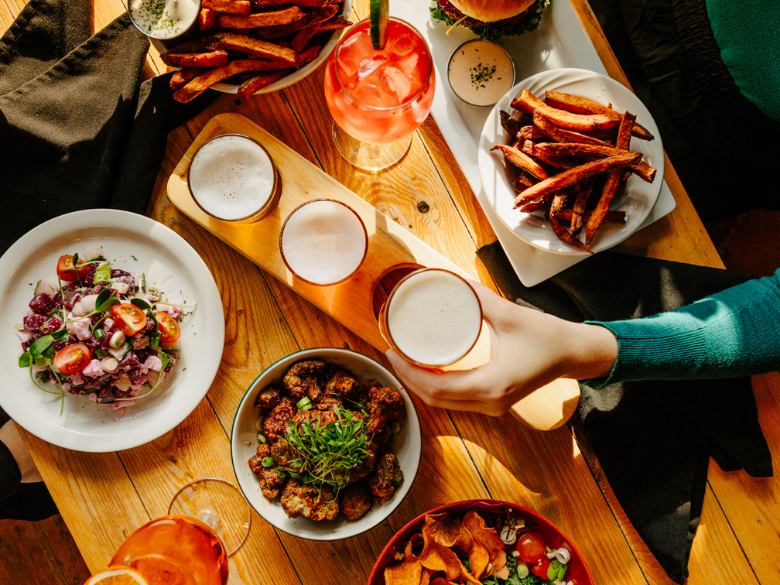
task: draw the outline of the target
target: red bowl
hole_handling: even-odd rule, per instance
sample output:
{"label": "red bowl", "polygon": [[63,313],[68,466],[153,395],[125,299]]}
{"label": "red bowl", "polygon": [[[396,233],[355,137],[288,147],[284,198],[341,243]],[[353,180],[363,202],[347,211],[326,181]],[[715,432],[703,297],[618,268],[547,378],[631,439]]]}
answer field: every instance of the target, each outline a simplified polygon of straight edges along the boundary
{"label": "red bowl", "polygon": [[571,581],[573,585],[593,585],[593,581],[581,555],[570,539],[548,520],[530,509],[507,502],[494,500],[469,500],[449,504],[430,510],[411,521],[393,536],[379,556],[369,577],[367,585],[384,585],[384,569],[395,562],[394,555],[402,551],[412,535],[421,532],[425,515],[446,512],[460,519],[471,510],[481,514],[493,507],[504,506],[514,514],[524,519],[526,525],[540,534],[549,548],[555,549],[565,545],[569,549],[571,558],[568,564],[569,568],[564,579],[567,584]]}

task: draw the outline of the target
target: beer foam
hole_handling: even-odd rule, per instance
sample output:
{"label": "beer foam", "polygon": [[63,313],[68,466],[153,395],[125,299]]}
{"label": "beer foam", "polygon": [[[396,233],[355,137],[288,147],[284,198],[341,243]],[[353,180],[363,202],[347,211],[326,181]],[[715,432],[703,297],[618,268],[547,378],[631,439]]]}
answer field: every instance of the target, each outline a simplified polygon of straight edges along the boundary
{"label": "beer foam", "polygon": [[351,209],[340,203],[328,200],[315,200],[302,206],[291,214],[284,225],[281,241],[282,252],[289,267],[297,276],[309,282],[322,285],[337,283],[347,278],[360,266],[366,252],[367,243],[363,223]]}
{"label": "beer foam", "polygon": [[192,162],[189,173],[189,186],[194,197],[200,206],[210,214],[224,220],[236,220],[248,218],[263,208],[273,195],[275,171],[270,158],[264,149],[250,139],[240,136],[226,135],[215,138],[203,145],[197,153]]}
{"label": "beer foam", "polygon": [[468,353],[478,337],[481,329],[481,309],[475,293],[467,283],[453,274],[438,270],[429,270],[414,274],[399,284],[393,293],[386,311],[387,329],[394,343],[403,354],[418,363],[432,366],[452,364]]}

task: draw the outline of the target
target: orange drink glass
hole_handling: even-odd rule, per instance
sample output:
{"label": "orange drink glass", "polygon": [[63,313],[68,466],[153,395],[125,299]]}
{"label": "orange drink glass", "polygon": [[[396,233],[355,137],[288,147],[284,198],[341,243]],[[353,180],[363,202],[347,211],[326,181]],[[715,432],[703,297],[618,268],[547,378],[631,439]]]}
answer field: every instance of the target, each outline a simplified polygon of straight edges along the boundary
{"label": "orange drink glass", "polygon": [[380,170],[398,162],[407,152],[411,143],[411,135],[424,121],[431,109],[435,86],[435,73],[431,53],[420,33],[405,21],[391,17],[388,22],[387,41],[383,49],[373,49],[369,20],[363,20],[348,30],[330,56],[325,75],[325,96],[328,107],[334,119],[333,131],[337,147],[344,158],[356,166],[369,170]]}
{"label": "orange drink glass", "polygon": [[171,515],[153,520],[135,531],[120,547],[111,561],[112,566],[123,565],[132,567],[144,576],[150,585],[226,585],[228,577],[228,556],[222,541],[208,525],[192,517]]}

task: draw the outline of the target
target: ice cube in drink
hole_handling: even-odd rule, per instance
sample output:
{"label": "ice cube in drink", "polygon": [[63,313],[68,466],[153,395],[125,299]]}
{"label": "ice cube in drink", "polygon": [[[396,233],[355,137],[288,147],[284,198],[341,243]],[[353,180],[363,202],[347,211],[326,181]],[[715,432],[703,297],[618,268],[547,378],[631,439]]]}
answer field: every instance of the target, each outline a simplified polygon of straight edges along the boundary
{"label": "ice cube in drink", "polygon": [[280,248],[283,260],[290,271],[304,281],[318,285],[331,285],[344,281],[357,271],[366,255],[368,246],[367,232],[362,221],[356,212],[346,205],[338,201],[326,199],[319,199],[305,203],[292,212],[285,221],[280,237]]}
{"label": "ice cube in drink", "polygon": [[260,145],[248,137],[234,134],[225,134],[208,141],[195,153],[189,170],[188,179],[189,187],[195,201],[209,215],[225,221],[255,221],[267,215],[276,205],[279,195],[277,171],[267,151]]}
{"label": "ice cube in drink", "polygon": [[442,366],[454,363],[467,355],[478,339],[482,324],[482,311],[480,302],[471,286],[460,276],[443,269],[426,268],[413,272],[400,281],[393,289],[380,315],[380,328],[387,341],[400,353],[409,360],[423,366]]}

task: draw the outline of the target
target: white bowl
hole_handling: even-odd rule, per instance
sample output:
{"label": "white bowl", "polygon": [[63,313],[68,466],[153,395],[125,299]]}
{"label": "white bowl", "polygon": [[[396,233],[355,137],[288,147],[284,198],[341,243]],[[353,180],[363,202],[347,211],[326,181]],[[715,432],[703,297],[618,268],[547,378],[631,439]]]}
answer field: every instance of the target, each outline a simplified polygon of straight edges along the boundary
{"label": "white bowl", "polygon": [[513,208],[517,194],[512,183],[517,172],[499,151],[489,150],[496,144],[506,144],[507,136],[500,123],[500,111],[504,110],[516,116],[517,112],[511,108],[511,101],[525,89],[542,99],[546,90],[555,90],[588,98],[603,104],[611,103],[618,112],[629,111],[637,116],[637,122],[649,130],[655,137],[651,142],[632,138],[630,149],[642,153],[646,162],[658,170],[653,183],[647,183],[634,175],[629,176],[626,186],[612,202],[611,209],[625,211],[627,219],[625,224],[603,224],[589,247],[595,252],[603,251],[625,240],[642,226],[658,199],[664,177],[664,152],[658,129],[648,110],[635,94],[617,81],[591,71],[567,68],[543,71],[518,83],[497,103],[487,119],[480,140],[478,154],[478,166],[487,201],[493,207],[502,223],[518,237],[530,245],[549,252],[573,256],[587,256],[588,254],[564,243],[556,237],[548,221],[544,219],[544,212],[525,213]]}
{"label": "white bowl", "polygon": [[[350,350],[334,348],[314,348],[293,353],[274,363],[259,375],[250,386],[238,407],[231,434],[231,455],[237,481],[249,503],[267,521],[277,528],[291,535],[311,540],[341,540],[358,535],[380,524],[399,506],[410,490],[417,474],[421,455],[421,435],[420,424],[412,401],[393,374],[378,362],[362,354]],[[381,383],[399,392],[404,401],[407,417],[399,433],[394,436],[392,452],[397,456],[404,479],[391,498],[384,502],[375,502],[369,512],[357,521],[349,521],[341,513],[336,520],[316,522],[303,517],[292,519],[287,516],[277,498],[270,500],[261,493],[258,479],[246,462],[256,454],[257,442],[255,424],[259,411],[254,406],[257,395],[271,382],[281,380],[292,365],[301,360],[318,359],[330,364],[335,364],[352,372],[359,381],[375,378]]]}

